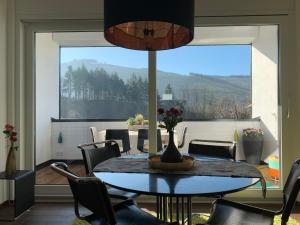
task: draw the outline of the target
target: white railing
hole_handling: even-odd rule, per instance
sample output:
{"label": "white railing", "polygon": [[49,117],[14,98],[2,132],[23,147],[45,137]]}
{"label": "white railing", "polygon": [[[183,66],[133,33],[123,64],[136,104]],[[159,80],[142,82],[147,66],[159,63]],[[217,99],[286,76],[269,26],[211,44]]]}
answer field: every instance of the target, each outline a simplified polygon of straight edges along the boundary
{"label": "white railing", "polygon": [[[81,153],[76,146],[80,144],[93,142],[92,141],[91,133],[89,127],[94,126],[98,130],[127,128],[126,121],[122,122],[118,121],[119,122],[52,122],[51,143],[51,159],[81,159]],[[180,123],[176,128],[179,141],[180,140],[184,127],[188,127],[186,136],[185,145],[182,150],[183,152],[187,152],[188,144],[192,139],[223,140],[229,141],[233,140],[235,130],[237,130],[240,137],[243,129],[251,127],[262,128],[259,120],[236,121],[232,120],[221,120],[219,121],[188,121]],[[277,140],[267,135],[265,135],[265,143],[263,157],[266,157],[279,149],[270,148],[267,146],[278,146]],[[237,144],[237,159],[244,159],[242,148],[241,137]],[[61,131],[63,142],[58,144],[58,138]],[[132,147],[136,146],[136,143],[131,143]],[[265,131],[265,134],[269,133]]]}

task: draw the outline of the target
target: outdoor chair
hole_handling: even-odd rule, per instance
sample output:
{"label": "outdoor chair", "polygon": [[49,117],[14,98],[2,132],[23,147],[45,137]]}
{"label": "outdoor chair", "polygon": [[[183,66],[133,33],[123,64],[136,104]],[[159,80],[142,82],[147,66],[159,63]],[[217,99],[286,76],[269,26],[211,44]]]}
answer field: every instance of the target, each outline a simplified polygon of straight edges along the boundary
{"label": "outdoor chair", "polygon": [[[52,164],[51,168],[61,175],[67,178],[73,195],[75,212],[76,216],[80,219],[82,219],[93,225],[138,225],[142,224],[153,225],[158,225],[171,224],[162,221],[153,216],[146,212],[140,209],[133,200],[127,200],[112,206],[105,184],[101,180],[95,177],[79,177],[69,171],[68,166],[64,163],[58,162]],[[91,215],[84,216],[80,215],[79,209],[79,205],[91,211]]]}
{"label": "outdoor chair", "polygon": [[[140,151],[144,153],[148,153],[149,151],[149,149],[145,148],[145,140],[146,140],[150,139],[148,137],[149,130],[147,129],[138,129],[138,133],[137,148]],[[157,152],[163,150],[162,142],[161,131],[160,129],[157,129]]]}
{"label": "outdoor chair", "polygon": [[[93,143],[80,145],[77,147],[81,150],[85,167],[86,171],[86,172],[89,176],[93,176],[93,170],[97,164],[114,157],[118,157],[121,156],[121,155],[118,144],[114,141],[110,140],[108,141],[99,142]],[[109,188],[108,191],[109,194],[112,198],[125,199],[133,198],[139,195],[138,194],[124,191],[114,188]],[[103,147],[97,147],[97,146],[105,144],[105,146]]]}
{"label": "outdoor chair", "polygon": [[92,136],[92,140],[94,143],[100,141],[98,136],[97,129],[96,127],[90,127],[91,134]]}
{"label": "outdoor chair", "polygon": [[193,155],[197,158],[206,158],[206,157],[210,158],[227,159],[235,160],[236,156],[236,144],[235,142],[227,141],[207,140],[206,140],[195,139],[190,141],[188,151],[189,154]]}
{"label": "outdoor chair", "polygon": [[106,133],[105,140],[121,140],[122,142],[122,149],[121,153],[129,153],[129,152],[131,149],[130,144],[129,133],[128,129],[106,129]]}
{"label": "outdoor chair", "polygon": [[178,149],[184,148],[183,147],[185,143],[186,134],[187,130],[187,127],[185,127],[183,131],[180,143],[178,145]]}
{"label": "outdoor chair", "polygon": [[252,206],[230,201],[222,199],[219,199],[214,202],[211,215],[209,219],[205,224],[206,225],[253,225],[257,224],[262,225],[273,225],[273,221],[276,214],[277,215],[282,214],[281,219],[281,225],[286,225],[292,210],[295,204],[299,190],[300,186],[300,159],[299,159],[293,163],[293,164],[283,190],[283,204],[282,209],[277,211],[273,211]]}

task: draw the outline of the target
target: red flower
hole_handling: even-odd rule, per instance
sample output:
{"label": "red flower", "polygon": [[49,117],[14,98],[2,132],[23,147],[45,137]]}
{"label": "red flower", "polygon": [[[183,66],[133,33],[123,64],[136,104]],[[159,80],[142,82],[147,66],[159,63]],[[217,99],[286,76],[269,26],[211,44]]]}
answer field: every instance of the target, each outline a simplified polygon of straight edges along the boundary
{"label": "red flower", "polygon": [[177,124],[183,121],[183,119],[181,116],[183,112],[182,109],[173,107],[172,108],[164,110],[163,108],[158,109],[159,114],[161,115],[161,119],[159,122],[159,127],[165,129],[167,129],[168,132],[172,131]]}
{"label": "red flower", "polygon": [[17,141],[17,136],[11,136],[10,139],[10,141],[15,142]]}
{"label": "red flower", "polygon": [[13,136],[17,136],[17,132],[12,132],[11,136],[12,135]]}
{"label": "red flower", "polygon": [[15,127],[9,124],[6,124],[5,127],[5,131],[12,131],[14,128]]}
{"label": "red flower", "polygon": [[173,108],[170,108],[170,112],[173,114],[175,114],[175,108],[171,107]]}
{"label": "red flower", "polygon": [[173,111],[173,114],[177,116],[179,116],[180,115],[179,110],[175,108]]}
{"label": "red flower", "polygon": [[164,109],[163,108],[159,108],[158,111],[159,114],[163,114],[164,113]]}
{"label": "red flower", "polygon": [[171,116],[172,115],[172,111],[171,110],[167,110],[166,113],[167,116]]}

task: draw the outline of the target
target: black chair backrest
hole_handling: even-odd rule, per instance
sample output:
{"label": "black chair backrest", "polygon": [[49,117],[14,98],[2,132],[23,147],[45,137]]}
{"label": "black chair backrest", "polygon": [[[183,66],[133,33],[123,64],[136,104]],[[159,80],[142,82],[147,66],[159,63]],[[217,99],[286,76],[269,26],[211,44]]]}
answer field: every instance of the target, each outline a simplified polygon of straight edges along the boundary
{"label": "black chair backrest", "polygon": [[79,213],[78,204],[79,204],[90,210],[97,218],[106,220],[110,224],[116,224],[116,221],[114,213],[106,187],[102,181],[95,177],[79,177],[69,171],[68,167],[65,163],[59,162],[51,164],[51,168],[60,174],[68,179],[71,190],[74,198],[75,208],[75,212],[78,217],[81,217]]}
{"label": "black chair backrest", "polygon": [[[138,136],[137,145],[137,149],[141,151],[144,151],[144,144],[145,140],[146,140],[150,139],[148,137],[149,132],[148,131],[150,130],[146,129],[138,129]],[[159,129],[157,129],[157,152],[161,151],[163,149],[162,145],[161,130]]]}
{"label": "black chair backrest", "polygon": [[283,194],[284,202],[282,214],[282,221],[283,221],[287,222],[295,203],[299,192],[300,186],[300,158],[293,163],[293,164],[286,182],[283,190]]}
{"label": "black chair backrest", "polygon": [[[112,140],[108,140],[108,141],[99,142],[87,144],[85,144],[77,146],[81,150],[85,166],[86,172],[87,174],[92,175],[92,172],[96,165],[104,161],[114,157],[118,157],[121,156],[120,150],[118,145],[117,142],[116,142]],[[104,144],[106,145],[102,147],[96,147],[100,145],[105,145]]]}
{"label": "black chair backrest", "polygon": [[122,149],[123,147],[122,153],[124,152],[128,152],[130,149],[130,145],[129,134],[128,129],[107,129],[106,131],[106,135],[105,139],[108,140],[122,140]]}
{"label": "black chair backrest", "polygon": [[225,141],[205,140],[195,139],[190,141],[189,146],[188,153],[192,154],[196,154],[200,156],[211,157],[222,158],[227,159],[231,159],[235,160],[236,145],[235,142]]}
{"label": "black chair backrest", "polygon": [[186,135],[187,129],[187,128],[186,126],[183,131],[181,142],[178,144],[178,148],[182,148],[184,146],[185,142]]}

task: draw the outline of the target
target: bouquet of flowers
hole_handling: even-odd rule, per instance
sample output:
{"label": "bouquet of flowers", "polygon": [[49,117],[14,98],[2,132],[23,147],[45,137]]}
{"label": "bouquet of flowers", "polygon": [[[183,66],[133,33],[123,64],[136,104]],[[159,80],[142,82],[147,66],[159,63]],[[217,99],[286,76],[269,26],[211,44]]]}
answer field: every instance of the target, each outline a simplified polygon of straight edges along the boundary
{"label": "bouquet of flowers", "polygon": [[13,149],[17,150],[18,147],[16,146],[14,146],[18,139],[17,138],[17,132],[15,132],[15,128],[14,126],[10,124],[6,124],[4,129],[3,132],[6,136],[6,137],[10,142],[10,148]]}
{"label": "bouquet of flowers", "polygon": [[16,162],[15,151],[19,147],[15,146],[15,144],[17,141],[17,133],[14,126],[10,124],[6,124],[4,128],[3,132],[10,143],[9,151],[7,157],[5,171],[6,176],[10,177],[10,176],[16,172]]}
{"label": "bouquet of flowers", "polygon": [[167,110],[160,108],[158,109],[158,113],[160,116],[161,117],[159,121],[159,127],[167,130],[167,132],[174,131],[175,126],[179,123],[183,121],[182,115],[183,113],[182,109],[178,109],[173,107]]}

